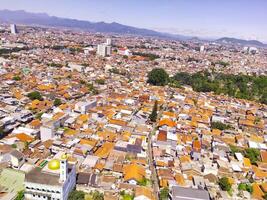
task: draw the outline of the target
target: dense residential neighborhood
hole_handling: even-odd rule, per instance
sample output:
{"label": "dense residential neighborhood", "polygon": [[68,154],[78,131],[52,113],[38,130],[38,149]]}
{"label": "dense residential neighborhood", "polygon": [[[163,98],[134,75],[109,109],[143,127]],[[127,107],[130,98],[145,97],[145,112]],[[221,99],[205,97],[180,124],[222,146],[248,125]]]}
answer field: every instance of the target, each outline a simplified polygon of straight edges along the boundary
{"label": "dense residential neighborhood", "polygon": [[267,77],[267,49],[259,47],[250,48],[232,44],[193,40],[182,41],[152,37],[113,34],[91,33],[75,30],[11,25],[2,23],[0,49],[0,199],[10,200],[17,199],[43,199],[64,200],[69,199],[140,200],[195,199],[199,200],[220,199],[267,199],[267,194]]}

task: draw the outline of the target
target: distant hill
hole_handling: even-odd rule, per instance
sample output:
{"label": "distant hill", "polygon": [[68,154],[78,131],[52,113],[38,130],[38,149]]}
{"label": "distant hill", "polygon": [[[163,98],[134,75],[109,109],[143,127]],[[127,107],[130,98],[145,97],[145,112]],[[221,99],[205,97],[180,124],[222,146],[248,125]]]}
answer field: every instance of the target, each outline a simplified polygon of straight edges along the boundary
{"label": "distant hill", "polygon": [[26,12],[22,10],[15,11],[5,10],[0,10],[0,22],[12,23],[30,25],[44,26],[53,27],[76,28],[81,29],[86,31],[106,33],[130,34],[145,36],[151,36],[162,37],[185,40],[183,39],[189,39],[192,37],[186,37],[186,36],[163,33],[147,29],[139,28],[134,27],[120,24],[115,22],[111,23],[99,22],[93,22],[81,20],[62,18],[51,16],[44,13],[32,13]]}
{"label": "distant hill", "polygon": [[252,46],[263,47],[267,47],[267,45],[259,41],[255,40],[245,40],[233,38],[223,37],[225,38],[221,38],[217,40],[216,41],[216,42],[221,43],[234,44],[238,44],[244,46]]}

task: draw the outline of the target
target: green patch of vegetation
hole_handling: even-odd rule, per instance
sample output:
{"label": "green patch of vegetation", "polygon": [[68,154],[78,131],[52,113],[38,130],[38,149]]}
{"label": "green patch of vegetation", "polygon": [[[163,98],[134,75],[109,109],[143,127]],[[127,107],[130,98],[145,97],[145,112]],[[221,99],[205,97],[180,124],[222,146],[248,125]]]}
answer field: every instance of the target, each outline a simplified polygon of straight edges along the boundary
{"label": "green patch of vegetation", "polygon": [[223,61],[219,61],[213,64],[218,64],[223,66],[224,67],[231,65],[227,62]]}
{"label": "green patch of vegetation", "polygon": [[94,86],[92,83],[88,83],[87,86],[89,91],[94,95],[100,94],[99,93],[99,92]]}
{"label": "green patch of vegetation", "polygon": [[168,74],[164,69],[160,68],[154,68],[153,70],[148,73],[148,80],[147,82],[153,85],[160,86],[164,86],[168,84],[169,82],[169,76]]}
{"label": "green patch of vegetation", "polygon": [[32,100],[38,100],[42,101],[43,99],[42,95],[37,91],[34,91],[30,93],[26,96]]}
{"label": "green patch of vegetation", "polygon": [[18,81],[22,80],[21,79],[21,77],[19,76],[15,76],[14,75],[13,80]]}
{"label": "green patch of vegetation", "polygon": [[229,192],[232,188],[230,187],[232,187],[230,183],[228,178],[227,177],[223,177],[221,178],[220,178],[218,183],[220,187],[223,191],[225,191]]}
{"label": "green patch of vegetation", "polygon": [[105,84],[105,80],[103,79],[97,79],[95,82],[100,85],[104,85]]}
{"label": "green patch of vegetation", "polygon": [[11,147],[15,149],[17,148],[17,145],[16,144],[12,144]]}
{"label": "green patch of vegetation", "polygon": [[24,200],[24,190],[20,191],[19,191],[16,198],[14,199],[17,200]]}
{"label": "green patch of vegetation", "polygon": [[133,55],[146,57],[147,58],[151,61],[155,60],[156,59],[160,58],[161,57],[155,54],[149,53],[134,52],[133,51]]}
{"label": "green patch of vegetation", "polygon": [[35,117],[37,119],[41,120],[41,116],[43,115],[43,112],[40,112],[36,114]]}
{"label": "green patch of vegetation", "polygon": [[223,130],[229,129],[233,128],[229,125],[225,124],[221,122],[213,122],[212,121],[211,126],[212,129],[216,129]]}
{"label": "green patch of vegetation", "polygon": [[55,105],[56,107],[61,105],[62,103],[61,99],[56,98],[53,103],[54,107]]}
{"label": "green patch of vegetation", "polygon": [[160,190],[160,198],[158,199],[163,200],[168,200],[169,198],[168,199],[169,193],[169,189],[166,187]]}
{"label": "green patch of vegetation", "polygon": [[53,67],[60,68],[64,66],[63,64],[57,63],[51,62],[53,63],[49,63],[48,66]]}
{"label": "green patch of vegetation", "polygon": [[234,155],[236,153],[241,153],[244,151],[242,149],[236,146],[230,145],[231,154]]}
{"label": "green patch of vegetation", "polygon": [[247,148],[243,153],[246,158],[249,158],[250,162],[255,165],[257,161],[261,160],[260,159],[260,151],[257,149],[251,148]]}
{"label": "green patch of vegetation", "polygon": [[252,193],[253,189],[251,185],[252,184],[240,183],[238,186],[238,190],[242,191],[246,191],[250,193]]}
{"label": "green patch of vegetation", "polygon": [[158,103],[159,102],[155,101],[152,112],[149,117],[149,118],[152,122],[156,122],[157,118]]}
{"label": "green patch of vegetation", "polygon": [[138,182],[138,185],[142,186],[146,186],[150,183],[149,179],[145,178],[142,179],[142,180]]}
{"label": "green patch of vegetation", "polygon": [[92,200],[104,200],[104,196],[102,192],[101,194],[99,191],[94,191],[90,192],[88,196],[91,197]]}
{"label": "green patch of vegetation", "polygon": [[126,193],[124,190],[120,192],[120,196],[121,196],[123,200],[133,200],[134,199],[134,195],[133,195]]}
{"label": "green patch of vegetation", "polygon": [[68,200],[84,200],[85,198],[85,193],[82,191],[73,190],[70,194],[68,198]]}
{"label": "green patch of vegetation", "polygon": [[[176,74],[173,78],[181,84],[184,85],[190,85],[195,91],[200,92],[212,92],[212,91],[216,94],[224,94],[228,95],[232,97],[250,100],[255,100],[261,102],[259,103],[267,104],[267,76],[258,76],[238,75],[234,75],[218,73],[213,73],[206,71],[198,72],[194,74],[190,74],[185,72],[180,72]],[[220,63],[225,64],[226,63]]]}

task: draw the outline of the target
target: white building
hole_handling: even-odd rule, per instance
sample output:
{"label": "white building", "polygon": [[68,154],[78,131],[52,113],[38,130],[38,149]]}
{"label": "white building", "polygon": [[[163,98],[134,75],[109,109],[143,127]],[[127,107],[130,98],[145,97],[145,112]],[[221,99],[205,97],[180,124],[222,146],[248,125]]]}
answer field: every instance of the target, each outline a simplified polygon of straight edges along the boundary
{"label": "white building", "polygon": [[15,24],[11,24],[10,27],[12,35],[13,34],[17,34],[18,32],[17,28]]}
{"label": "white building", "polygon": [[25,187],[25,198],[29,200],[67,200],[70,193],[76,185],[76,169],[75,165],[69,165],[67,161],[67,155],[62,155],[60,159],[54,159],[49,162],[42,170],[36,168],[32,170],[25,176],[25,181],[24,183]]}
{"label": "white building", "polygon": [[106,44],[99,44],[97,47],[97,55],[104,57],[112,55],[111,54],[111,46],[109,46]]}
{"label": "white building", "polygon": [[200,47],[200,52],[204,52],[205,48],[205,46],[203,45],[201,46]]}
{"label": "white building", "polygon": [[97,103],[96,100],[93,100],[89,101],[82,101],[78,102],[75,104],[75,108],[74,108],[76,112],[83,114],[84,114],[89,111],[89,109],[96,107]]}
{"label": "white building", "polygon": [[53,139],[55,137],[56,129],[56,128],[60,127],[60,122],[55,121],[51,120],[52,121],[49,121],[43,124],[40,128],[40,135],[41,141],[46,141],[50,139]]}
{"label": "white building", "polygon": [[71,71],[74,71],[83,72],[85,68],[85,66],[76,64],[74,63],[70,63],[69,62],[68,67]]}
{"label": "white building", "polygon": [[106,41],[106,45],[111,46],[112,46],[112,39],[111,38],[107,38]]}

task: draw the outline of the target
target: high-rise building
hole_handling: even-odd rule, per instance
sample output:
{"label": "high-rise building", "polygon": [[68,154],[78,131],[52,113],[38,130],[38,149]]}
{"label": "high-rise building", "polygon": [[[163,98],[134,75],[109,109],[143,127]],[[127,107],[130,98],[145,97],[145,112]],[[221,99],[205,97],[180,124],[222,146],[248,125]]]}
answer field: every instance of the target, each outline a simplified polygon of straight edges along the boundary
{"label": "high-rise building", "polygon": [[200,47],[200,52],[204,52],[205,48],[205,46],[203,45],[201,46]]}
{"label": "high-rise building", "polygon": [[104,57],[111,55],[111,46],[108,45],[104,43],[105,44],[99,44],[97,48],[97,54]]}
{"label": "high-rise building", "polygon": [[107,38],[106,43],[108,46],[112,46],[112,39],[111,38]]}
{"label": "high-rise building", "polygon": [[18,33],[17,26],[15,24],[11,24],[10,27],[12,35],[13,34],[17,34]]}

